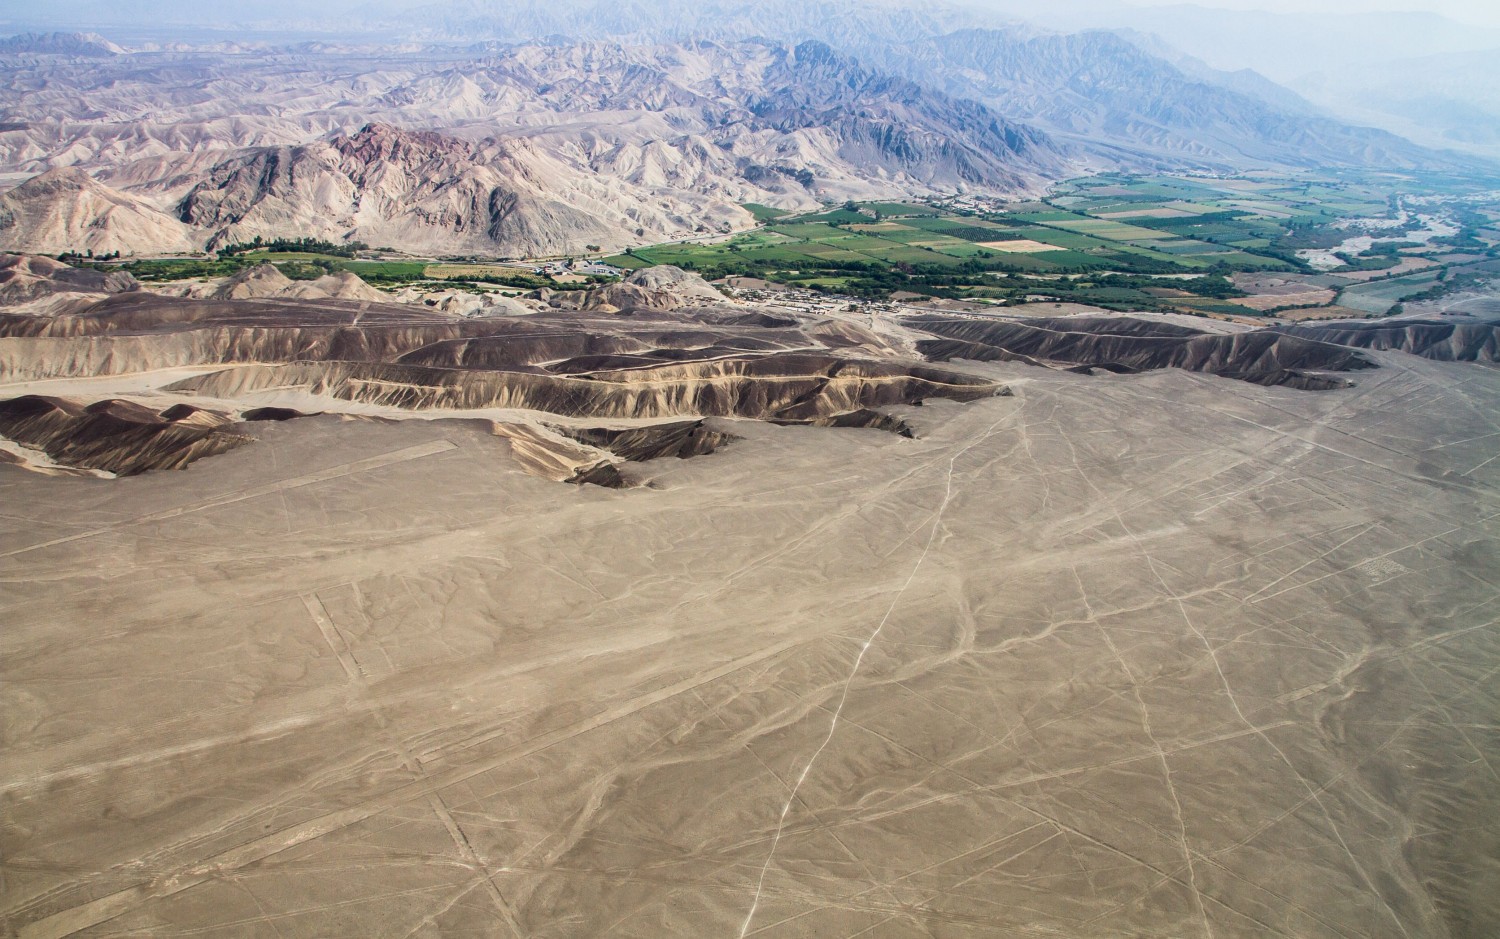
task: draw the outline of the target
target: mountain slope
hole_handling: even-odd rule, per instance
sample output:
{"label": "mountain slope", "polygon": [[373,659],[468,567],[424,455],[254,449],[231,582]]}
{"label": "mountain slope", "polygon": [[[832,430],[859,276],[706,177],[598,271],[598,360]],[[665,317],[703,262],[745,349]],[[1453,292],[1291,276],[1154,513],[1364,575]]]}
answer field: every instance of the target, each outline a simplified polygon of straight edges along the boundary
{"label": "mountain slope", "polygon": [[[842,32],[865,44],[856,56],[816,41],[694,40],[647,45],[567,40],[414,48],[317,46],[262,50],[254,55],[208,50],[86,56],[0,56],[0,170],[15,177],[75,165],[120,193],[90,202],[118,218],[101,229],[55,224],[54,250],[182,250],[186,237],[199,244],[286,236],[362,241],[439,254],[552,255],[727,233],[753,224],[744,202],[805,210],[827,202],[974,194],[998,197],[1034,196],[1050,182],[1095,169],[1212,169],[1321,165],[1445,168],[1445,158],[1380,132],[1346,127],[1318,115],[1253,75],[1227,76],[1175,65],[1119,35],[972,30],[934,34],[937,17],[896,42],[888,19],[869,26],[860,6]],[[147,221],[158,207],[175,206],[173,225]],[[792,33],[813,20],[795,18],[767,29]],[[809,7],[830,23],[840,4]],[[44,242],[30,239],[13,246],[42,250]],[[641,9],[620,8],[618,17],[645,16]]]}
{"label": "mountain slope", "polygon": [[[1077,171],[1068,151],[1046,135],[983,107],[871,69],[823,44],[702,42],[643,47],[590,43],[564,47],[533,45],[504,50],[485,65],[400,72],[361,60],[358,74],[327,82],[340,101],[317,115],[417,115],[426,126],[452,127],[445,133],[375,122],[307,140],[302,125],[288,123],[283,135],[301,141],[214,151],[185,136],[178,142],[152,138],[161,147],[192,147],[176,153],[112,140],[92,156],[106,179],[160,205],[175,205],[175,216],[209,246],[276,236],[353,240],[439,254],[552,255],[727,232],[753,225],[746,201],[809,209],[825,201],[971,192],[1001,195],[1036,193],[1045,182]],[[267,70],[230,71],[209,107],[250,107],[273,77]],[[57,136],[57,124],[19,132],[33,153],[48,139],[73,154],[88,150]],[[151,154],[122,163],[108,158],[134,149]]]}
{"label": "mountain slope", "polygon": [[78,168],[61,168],[39,175],[0,196],[0,251],[55,254],[67,251],[126,254],[171,252],[193,250],[193,240],[186,226],[145,201],[107,187]]}
{"label": "mountain slope", "polygon": [[123,54],[126,50],[95,33],[65,32],[50,33],[27,33],[0,40],[0,55],[56,55],[78,57],[105,57]]}
{"label": "mountain slope", "polygon": [[214,243],[245,241],[257,236],[272,238],[296,233],[334,240],[349,238],[419,250],[502,252],[512,254],[542,254],[582,247],[585,242],[620,244],[628,218],[574,192],[569,202],[557,197],[522,152],[499,145],[476,145],[434,133],[402,131],[387,125],[371,125],[357,133],[299,147],[255,149],[220,163],[186,196],[179,208],[181,219],[197,228],[210,230]]}
{"label": "mountain slope", "polygon": [[1011,30],[966,30],[877,50],[876,59],[883,69],[906,75],[960,97],[972,98],[1021,121],[1031,122],[1086,149],[1110,153],[1120,148],[1168,163],[1227,168],[1258,164],[1293,166],[1357,165],[1393,169],[1440,168],[1452,160],[1384,131],[1348,125],[1319,115],[1288,92],[1273,95],[1271,83],[1255,76],[1227,76],[1217,84],[1195,77],[1115,33],[1096,31],[1069,34],[1027,33]]}

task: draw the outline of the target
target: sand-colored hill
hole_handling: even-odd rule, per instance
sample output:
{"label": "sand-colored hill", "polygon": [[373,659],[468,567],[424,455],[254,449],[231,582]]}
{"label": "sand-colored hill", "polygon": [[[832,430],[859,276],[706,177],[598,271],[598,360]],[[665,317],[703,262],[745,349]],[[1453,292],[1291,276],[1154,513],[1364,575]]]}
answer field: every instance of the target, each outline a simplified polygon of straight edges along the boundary
{"label": "sand-colored hill", "polygon": [[17,252],[44,253],[81,252],[135,254],[152,254],[194,250],[194,240],[188,227],[145,200],[109,188],[79,168],[60,168],[43,173],[0,195],[0,249]]}
{"label": "sand-colored hill", "polygon": [[244,299],[262,297],[278,296],[293,286],[293,282],[283,274],[275,266],[268,263],[263,263],[254,267],[244,269],[229,277],[213,291],[212,296],[217,299]]}
{"label": "sand-colored hill", "polygon": [[0,254],[0,306],[9,306],[64,293],[87,295],[115,293],[138,289],[139,285],[132,275],[123,271],[101,271],[84,268],[76,268],[48,257],[22,254],[8,255]]}
{"label": "sand-colored hill", "polygon": [[352,301],[385,302],[390,299],[385,293],[368,284],[353,272],[343,271],[325,275],[311,281],[296,282],[281,294],[287,297],[301,299],[330,299]]}
{"label": "sand-colored hill", "polygon": [[313,280],[295,281],[287,277],[271,263],[263,263],[254,267],[243,269],[218,284],[209,294],[215,299],[230,299],[234,300],[279,297],[308,300],[325,299],[382,302],[390,302],[391,297],[366,283],[354,273],[346,271],[327,274]]}
{"label": "sand-colored hill", "polygon": [[671,265],[659,265],[631,272],[620,283],[606,285],[589,292],[585,306],[593,310],[621,309],[671,310],[684,306],[707,303],[722,304],[729,302],[723,294],[696,274]]}

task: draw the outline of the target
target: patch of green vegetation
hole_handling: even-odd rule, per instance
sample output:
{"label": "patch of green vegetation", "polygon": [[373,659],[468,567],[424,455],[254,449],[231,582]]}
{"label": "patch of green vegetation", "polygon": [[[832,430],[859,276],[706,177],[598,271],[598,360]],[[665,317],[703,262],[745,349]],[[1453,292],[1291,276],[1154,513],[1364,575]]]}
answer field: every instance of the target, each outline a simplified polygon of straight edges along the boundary
{"label": "patch of green vegetation", "polygon": [[[851,204],[798,215],[776,215],[768,226],[717,244],[674,244],[641,248],[607,260],[625,268],[669,262],[714,278],[732,273],[875,298],[899,290],[943,296],[1014,300],[1028,291],[1066,294],[1080,301],[1165,309],[1182,300],[1160,300],[1136,284],[1098,286],[1101,277],[1139,277],[1159,293],[1191,283],[1227,283],[1220,274],[1265,269],[1313,274],[1296,252],[1304,248],[1335,249],[1351,232],[1334,224],[1346,218],[1396,217],[1395,193],[1421,194],[1435,191],[1418,179],[1372,175],[1307,174],[1218,177],[1108,175],[1061,183],[1049,200],[1012,205],[1007,214],[888,202]],[[1458,223],[1468,228],[1452,241],[1466,249],[1497,251],[1484,233],[1492,218],[1474,211]],[[1165,207],[1192,214],[1105,220],[1085,213]],[[1026,239],[1053,246],[1056,250],[1022,254],[983,247],[983,243]],[[1384,265],[1400,255],[1384,252],[1354,260],[1358,266]],[[1232,305],[1223,311],[1248,316],[1255,312],[1232,304],[1233,295],[1207,298]],[[1152,282],[1152,276],[1190,274],[1209,274],[1194,280]],[[1463,193],[1477,193],[1478,181],[1452,188]]]}
{"label": "patch of green vegetation", "polygon": [[845,207],[830,211],[795,216],[787,218],[787,222],[805,223],[820,222],[839,225],[869,223],[874,221],[873,216],[864,214],[853,208]]}
{"label": "patch of green vegetation", "polygon": [[604,263],[629,271],[651,266],[650,262],[631,253],[608,256],[603,259]]}
{"label": "patch of green vegetation", "polygon": [[1495,271],[1476,268],[1465,271],[1457,272],[1447,269],[1440,270],[1427,289],[1401,295],[1398,303],[1386,313],[1393,315],[1400,310],[1395,309],[1409,302],[1438,300],[1457,292],[1491,287],[1500,277]]}
{"label": "patch of green vegetation", "polygon": [[361,242],[352,242],[344,244],[337,244],[313,238],[263,240],[261,236],[257,236],[250,242],[227,245],[216,250],[220,258],[254,252],[281,253],[302,253],[354,259],[359,251],[368,249],[368,245]]}
{"label": "patch of green vegetation", "polygon": [[1339,305],[1375,314],[1387,314],[1396,303],[1419,299],[1438,282],[1441,271],[1430,271],[1406,276],[1369,282],[1346,288],[1341,293],[1338,301]]}
{"label": "patch of green vegetation", "polygon": [[1203,256],[1222,255],[1228,253],[1220,246],[1193,240],[1182,239],[1158,243],[1152,246],[1156,251],[1175,256]]}
{"label": "patch of green vegetation", "polygon": [[954,238],[950,235],[920,229],[906,228],[892,229],[882,228],[877,230],[862,232],[888,241],[905,244],[918,244],[929,247],[939,244],[955,244],[962,243],[961,239]]}
{"label": "patch of green vegetation", "polygon": [[1112,250],[1150,260],[1163,264],[1171,265],[1192,270],[1200,270],[1210,266],[1209,261],[1202,258],[1183,256],[1174,256],[1152,247],[1121,243],[1117,243],[1112,246]]}
{"label": "patch of green vegetation", "polygon": [[481,283],[529,289],[538,289],[545,288],[562,291],[587,289],[603,283],[611,282],[614,278],[590,277],[583,281],[573,281],[559,282],[542,275],[534,275],[518,270],[514,273],[490,270],[483,272],[451,274],[441,280],[446,283],[451,284]]}
{"label": "patch of green vegetation", "polygon": [[950,242],[946,241],[939,243],[929,243],[922,245],[929,250],[955,258],[993,258],[997,256],[997,252],[974,243],[954,240]]}
{"label": "patch of green vegetation", "polygon": [[340,261],[318,260],[287,260],[274,265],[282,274],[292,280],[315,280],[324,276],[342,271],[344,267]]}
{"label": "patch of green vegetation", "polygon": [[890,218],[911,218],[925,216],[937,216],[942,214],[942,210],[931,206],[915,204],[888,202],[859,203],[860,207],[874,212],[883,217]]}
{"label": "patch of green vegetation", "polygon": [[1258,270],[1286,270],[1291,266],[1281,259],[1244,251],[1231,251],[1225,253],[1201,257],[1199,260],[1210,262],[1215,266],[1225,266],[1237,270],[1251,271]]}
{"label": "patch of green vegetation", "polygon": [[1025,232],[1025,237],[1031,240],[1069,250],[1082,251],[1112,247],[1110,242],[1083,234],[1047,228],[1036,228]]}
{"label": "patch of green vegetation", "polygon": [[851,234],[824,223],[808,223],[789,222],[776,224],[771,230],[795,239],[804,240],[821,240],[833,238],[847,237]]}
{"label": "patch of green vegetation", "polygon": [[791,214],[787,211],[755,203],[747,203],[740,206],[746,210],[759,222],[765,222]]}
{"label": "patch of green vegetation", "polygon": [[914,228],[947,234],[970,228],[981,229],[997,229],[1004,226],[983,220],[970,218],[957,218],[949,216],[932,216],[927,217],[904,219],[901,224]]}
{"label": "patch of green vegetation", "polygon": [[359,261],[347,261],[343,266],[371,284],[396,283],[420,279],[424,276],[427,264],[423,262]]}
{"label": "patch of green vegetation", "polygon": [[244,269],[269,262],[291,280],[311,280],[328,274],[348,270],[375,286],[396,286],[426,279],[427,262],[349,260],[345,258],[301,251],[271,254],[263,250],[215,259],[170,259],[133,261],[117,266],[144,282],[160,282],[191,279],[209,279],[230,276]]}
{"label": "patch of green vegetation", "polygon": [[1041,223],[1049,223],[1075,221],[1088,221],[1087,217],[1072,212],[1058,211],[1035,211],[1016,214],[1010,217],[1024,222]]}
{"label": "patch of green vegetation", "polygon": [[933,233],[972,242],[986,242],[1012,240],[1030,236],[1036,229],[1006,229],[965,225],[940,230]]}
{"label": "patch of green vegetation", "polygon": [[863,244],[858,247],[850,246],[849,249],[877,260],[915,265],[923,264],[947,267],[960,263],[956,258],[920,247],[885,241],[881,239],[872,239],[877,244]]}
{"label": "patch of green vegetation", "polygon": [[1047,223],[1051,227],[1086,234],[1110,241],[1124,241],[1155,240],[1171,237],[1165,233],[1115,220],[1085,218],[1060,220]]}
{"label": "patch of green vegetation", "polygon": [[245,268],[254,266],[261,262],[237,258],[220,259],[171,259],[130,261],[118,267],[143,282],[160,282],[187,279],[203,279],[230,276]]}

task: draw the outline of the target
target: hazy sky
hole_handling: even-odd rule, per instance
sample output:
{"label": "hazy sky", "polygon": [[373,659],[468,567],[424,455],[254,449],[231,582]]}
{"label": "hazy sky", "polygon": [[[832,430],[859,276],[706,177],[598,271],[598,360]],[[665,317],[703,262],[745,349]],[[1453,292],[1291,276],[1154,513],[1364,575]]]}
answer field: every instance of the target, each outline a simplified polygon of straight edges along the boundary
{"label": "hazy sky", "polygon": [[[191,23],[207,26],[227,22],[267,21],[279,18],[327,20],[350,8],[372,8],[390,11],[430,5],[442,6],[445,0],[253,0],[0,0],[0,28],[11,23],[86,25],[90,23],[148,26],[154,22]],[[1120,25],[1121,14],[1135,7],[1189,6],[1288,13],[1349,13],[1395,11],[1438,13],[1458,21],[1500,29],[1500,0],[1055,0],[1038,3],[1034,0],[955,0],[961,5],[1002,10],[1014,17],[1050,23],[1063,28],[1096,25],[1089,20],[1101,17],[1112,25]],[[464,0],[462,5],[503,7],[511,0]]]}
{"label": "hazy sky", "polygon": [[[1187,0],[1190,5],[1242,10],[1258,10],[1292,13],[1348,13],[1390,11],[1438,13],[1456,20],[1493,27],[1500,27],[1500,0]],[[1146,6],[1182,5],[1183,0],[1127,0],[1132,4]]]}

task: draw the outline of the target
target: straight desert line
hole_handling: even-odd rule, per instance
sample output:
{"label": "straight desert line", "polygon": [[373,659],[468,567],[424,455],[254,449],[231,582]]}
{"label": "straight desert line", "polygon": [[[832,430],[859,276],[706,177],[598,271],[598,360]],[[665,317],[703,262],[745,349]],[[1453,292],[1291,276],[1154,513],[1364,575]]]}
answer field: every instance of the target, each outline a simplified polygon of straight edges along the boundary
{"label": "straight desert line", "polygon": [[309,474],[256,487],[232,495],[153,513],[108,526],[94,529],[0,553],[0,557],[10,557],[107,533],[126,526],[164,520],[196,512],[253,499],[280,491],[299,488],[337,478],[456,449],[456,445],[446,440],[439,440],[336,466]]}

